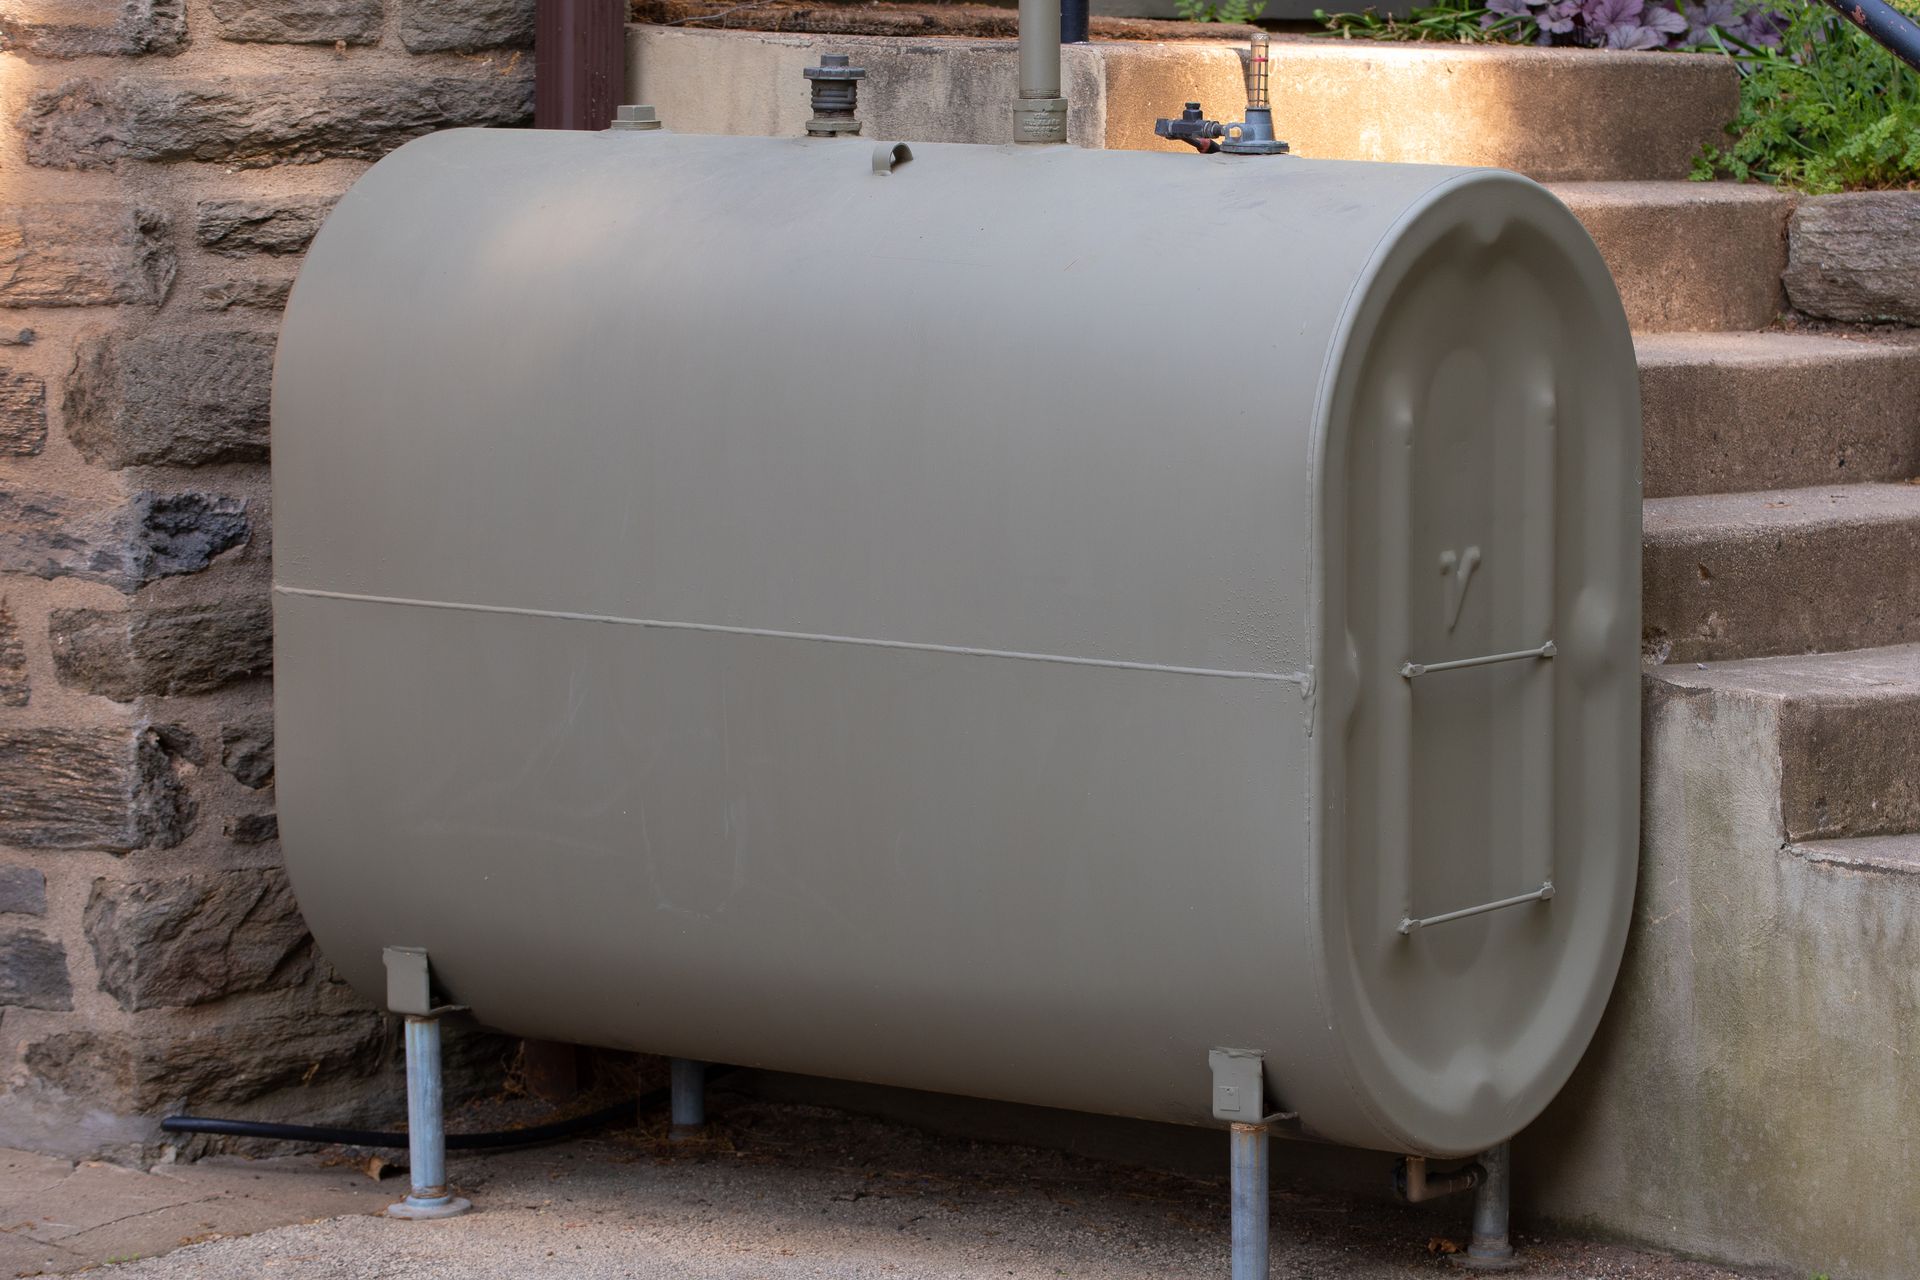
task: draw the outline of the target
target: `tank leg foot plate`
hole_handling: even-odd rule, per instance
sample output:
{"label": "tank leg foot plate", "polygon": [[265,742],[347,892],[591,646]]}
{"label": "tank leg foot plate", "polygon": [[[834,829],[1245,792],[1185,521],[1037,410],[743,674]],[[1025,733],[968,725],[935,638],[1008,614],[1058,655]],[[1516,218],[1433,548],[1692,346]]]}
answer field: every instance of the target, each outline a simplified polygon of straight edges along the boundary
{"label": "tank leg foot plate", "polygon": [[1497,1256],[1476,1256],[1469,1251],[1446,1255],[1448,1261],[1462,1269],[1493,1272],[1517,1270],[1525,1265],[1524,1261],[1517,1253],[1511,1252]]}
{"label": "tank leg foot plate", "polygon": [[473,1207],[469,1200],[461,1197],[446,1197],[435,1200],[417,1201],[410,1197],[390,1206],[386,1211],[387,1217],[408,1220],[428,1220],[455,1217],[471,1211]]}

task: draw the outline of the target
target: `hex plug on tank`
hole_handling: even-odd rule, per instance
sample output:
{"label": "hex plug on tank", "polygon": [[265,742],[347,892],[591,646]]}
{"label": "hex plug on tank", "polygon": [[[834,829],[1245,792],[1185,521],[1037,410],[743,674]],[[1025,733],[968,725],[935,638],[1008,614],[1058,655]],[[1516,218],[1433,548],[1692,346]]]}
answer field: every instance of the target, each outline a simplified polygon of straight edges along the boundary
{"label": "hex plug on tank", "polygon": [[858,82],[868,74],[865,69],[851,66],[849,54],[822,54],[820,66],[804,68],[803,74],[810,83],[813,114],[805,129],[810,137],[856,136],[862,127],[856,118]]}

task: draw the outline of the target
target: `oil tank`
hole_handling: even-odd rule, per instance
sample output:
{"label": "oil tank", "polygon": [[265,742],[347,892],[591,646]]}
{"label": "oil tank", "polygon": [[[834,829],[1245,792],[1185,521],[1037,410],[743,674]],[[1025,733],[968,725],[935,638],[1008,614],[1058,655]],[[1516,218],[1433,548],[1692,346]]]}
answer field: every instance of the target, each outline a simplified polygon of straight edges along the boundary
{"label": "oil tank", "polygon": [[1547,190],[1497,170],[1065,149],[680,136],[667,132],[453,131],[413,142],[370,169],[336,207],[307,256],[283,323],[273,401],[279,813],[289,871],[310,926],[340,974],[378,1001],[385,946],[425,947],[445,995],[488,1025],[523,1035],[1167,1121],[1212,1124],[1209,1050],[1263,1054],[1269,1106],[1294,1111],[1308,1136],[1433,1157],[1480,1151],[1522,1129],[1567,1080],[1605,1007],[1628,925],[1638,842],[1639,421],[1634,356],[1619,299],[1590,238]]}

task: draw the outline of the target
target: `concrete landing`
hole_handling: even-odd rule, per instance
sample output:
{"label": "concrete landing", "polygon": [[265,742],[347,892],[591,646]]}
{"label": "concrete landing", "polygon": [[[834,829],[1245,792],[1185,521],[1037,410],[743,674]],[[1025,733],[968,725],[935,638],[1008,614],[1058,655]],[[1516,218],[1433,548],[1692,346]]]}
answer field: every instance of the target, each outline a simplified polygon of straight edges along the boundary
{"label": "concrete landing", "polygon": [[167,1253],[195,1241],[252,1233],[287,1224],[348,1214],[379,1213],[394,1197],[398,1181],[377,1182],[352,1164],[324,1164],[315,1156],[255,1161],[221,1157],[187,1165],[159,1166],[148,1172],[100,1162],[75,1163],[51,1156],[0,1149],[0,1277],[63,1273]]}
{"label": "concrete landing", "polygon": [[[1227,1196],[1222,1180],[1145,1170],[1048,1151],[958,1140],[821,1108],[769,1103],[715,1092],[711,1140],[688,1148],[669,1147],[656,1133],[618,1133],[599,1140],[484,1158],[454,1158],[449,1176],[479,1211],[441,1222],[405,1222],[358,1214],[307,1224],[310,1175],[284,1163],[257,1182],[269,1199],[276,1184],[289,1190],[280,1227],[249,1236],[181,1246],[168,1256],[114,1265],[109,1274],[125,1280],[373,1280],[554,1280],[615,1276],[635,1280],[1003,1280],[1219,1278],[1228,1274]],[[1469,1205],[1464,1200],[1420,1210],[1338,1198],[1280,1180],[1272,1223],[1274,1275],[1339,1280],[1408,1280],[1450,1273],[1437,1253],[1463,1243]],[[1746,1280],[1744,1273],[1556,1235],[1539,1238],[1523,1225],[1521,1243],[1533,1265],[1519,1275],[1568,1280]],[[69,1186],[67,1217],[103,1218],[146,1203],[93,1177]],[[161,1200],[180,1191],[178,1181],[154,1189]],[[117,1175],[135,1188],[149,1175]]]}

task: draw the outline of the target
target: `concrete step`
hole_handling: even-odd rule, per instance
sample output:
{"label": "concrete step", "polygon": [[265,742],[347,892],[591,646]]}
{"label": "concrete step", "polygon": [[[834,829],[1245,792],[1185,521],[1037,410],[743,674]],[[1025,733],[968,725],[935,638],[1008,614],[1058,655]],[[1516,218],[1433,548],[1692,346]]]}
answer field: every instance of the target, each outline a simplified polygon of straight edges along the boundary
{"label": "concrete step", "polygon": [[1920,475],[1920,338],[1890,343],[1795,332],[1643,334],[1637,338],[1644,424],[1644,496],[1652,498],[1905,479]]}
{"label": "concrete step", "polygon": [[[1719,140],[1737,105],[1737,77],[1731,61],[1702,55],[1376,42],[1279,35],[1272,43],[1270,80],[1278,130],[1301,156],[1503,167],[1546,181],[1685,178],[1701,144]],[[858,36],[638,24],[628,27],[627,100],[651,102],[675,131],[799,136],[810,113],[802,69],[825,51],[848,53],[869,72],[859,94],[864,136],[887,139],[999,143],[1009,141],[1008,103],[1017,91],[1013,41],[969,36]],[[1154,137],[1153,122],[1197,100],[1217,119],[1238,119],[1245,97],[1240,43],[1224,40],[1128,40],[1067,46],[1063,66],[1071,141],[1089,147],[1188,151],[1183,145]],[[780,23],[786,10],[731,7],[729,27]]]}
{"label": "concrete step", "polygon": [[[1920,645],[1890,650],[1648,670],[1641,867],[1625,961],[1600,1031],[1567,1089],[1515,1145],[1534,1214],[1549,1220],[1589,1220],[1676,1250],[1743,1263],[1741,1274],[1829,1274],[1854,1280],[1909,1280],[1920,1272],[1912,1183],[1884,1173],[1913,1166],[1913,1107],[1920,1094],[1920,1056],[1911,1045],[1920,1005],[1920,876],[1902,871],[1920,861],[1920,838],[1897,833],[1917,816],[1913,788],[1920,775],[1914,691],[1920,684]],[[1781,1197],[1753,1182],[1757,1169],[1789,1170]],[[1810,821],[1825,796],[1825,825]],[[1908,727],[1889,727],[1896,706]]]}
{"label": "concrete step", "polygon": [[1902,837],[1910,851],[1920,850],[1920,800],[1920,643],[1862,650],[1654,668],[1649,676],[1665,689],[1684,696],[1739,700],[1763,708],[1773,721],[1777,752],[1781,826],[1785,840],[1859,843],[1862,856],[1872,853],[1863,838]]}
{"label": "concrete step", "polygon": [[1844,486],[1651,499],[1644,503],[1643,584],[1643,646],[1647,657],[1658,662],[1700,662],[1900,644],[1920,638],[1920,484],[1858,484]]}
{"label": "concrete step", "polygon": [[1552,189],[1579,218],[1594,239],[1613,274],[1633,329],[1647,332],[1753,330],[1769,327],[1786,304],[1780,278],[1787,261],[1786,223],[1792,200],[1769,187],[1727,183],[1601,181],[1552,184]]}
{"label": "concrete step", "polygon": [[[1720,142],[1737,106],[1737,76],[1729,60],[1696,54],[1648,58],[1636,53],[1573,49],[1350,41],[1309,36],[1275,39],[1272,46],[1273,103],[1280,132],[1303,156],[1501,167],[1545,181],[1686,179],[1702,143]],[[1245,92],[1228,84],[1217,99],[1223,107],[1240,107]]]}

